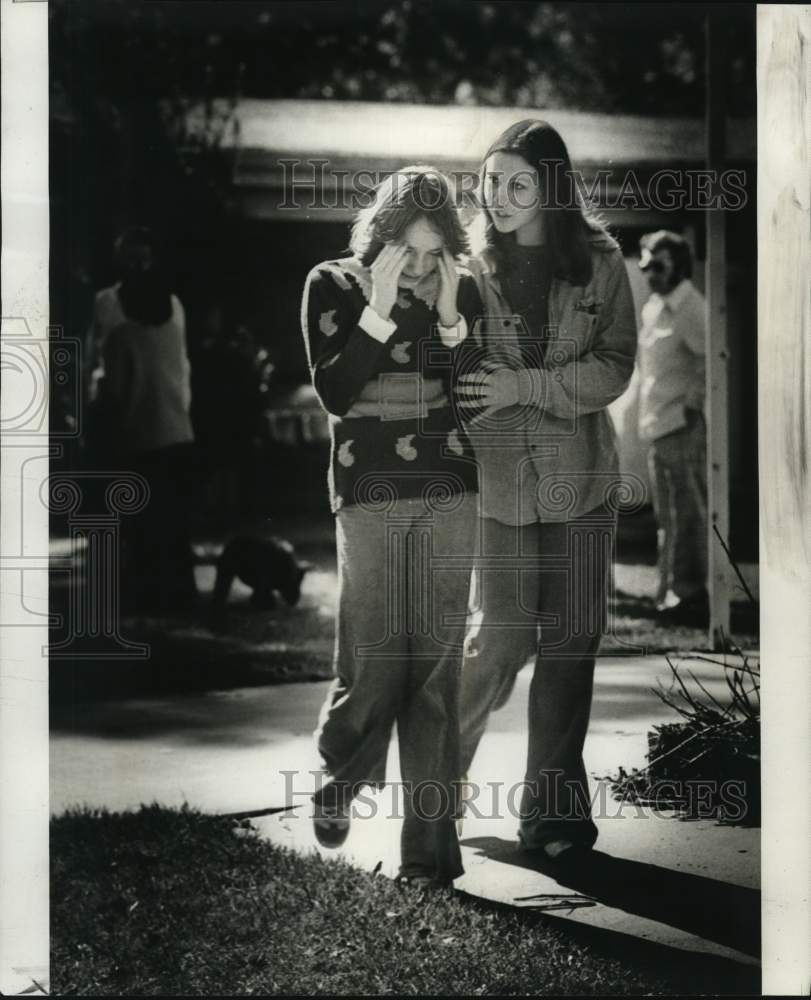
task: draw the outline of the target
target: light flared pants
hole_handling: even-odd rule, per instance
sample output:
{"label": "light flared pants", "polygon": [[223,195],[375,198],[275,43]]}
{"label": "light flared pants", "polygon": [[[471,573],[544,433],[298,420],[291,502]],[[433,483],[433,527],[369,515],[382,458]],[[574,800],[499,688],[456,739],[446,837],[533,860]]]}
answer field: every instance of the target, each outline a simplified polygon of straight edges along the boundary
{"label": "light flared pants", "polygon": [[401,842],[401,873],[451,880],[463,872],[454,822],[459,775],[459,684],[477,519],[475,496],[459,494],[432,505],[419,498],[400,500],[379,511],[353,505],[340,510],[336,516],[339,588],[334,681],[321,713],[317,738],[324,767],[334,780],[356,787],[381,785],[385,781],[387,752],[394,722],[397,727],[403,789],[404,819]]}
{"label": "light flared pants", "polygon": [[519,835],[524,846],[537,849],[550,841],[563,838],[591,847],[598,833],[592,818],[587,777],[583,761],[583,749],[590,717],[595,659],[607,622],[607,589],[616,523],[614,514],[602,508],[566,523],[536,523],[515,527],[484,517],[481,522],[481,555],[476,568],[476,589],[482,625],[468,639],[462,673],[461,694],[461,766],[467,773],[492,711],[504,705],[513,689],[518,671],[533,657],[536,661],[529,694],[527,764],[520,802]]}

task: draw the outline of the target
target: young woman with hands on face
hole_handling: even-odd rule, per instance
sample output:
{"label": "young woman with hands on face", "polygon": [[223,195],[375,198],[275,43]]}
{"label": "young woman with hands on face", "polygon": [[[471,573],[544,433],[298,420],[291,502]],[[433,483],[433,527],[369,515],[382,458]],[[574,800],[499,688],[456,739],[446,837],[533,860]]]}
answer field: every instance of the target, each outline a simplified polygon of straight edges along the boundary
{"label": "young woman with hands on face", "polygon": [[404,791],[404,821],[401,842],[401,877],[420,885],[447,886],[463,871],[454,822],[459,764],[458,686],[476,523],[477,470],[472,448],[451,404],[456,367],[481,304],[475,281],[457,270],[456,258],[469,249],[445,178],[430,167],[406,167],[391,176],[376,190],[373,203],[357,214],[350,244],[351,256],[317,265],[307,278],[302,305],[302,325],[313,384],[330,418],[332,445],[329,478],[331,506],[336,518],[339,587],[334,682],[321,713],[316,739],[327,781],[314,795],[316,838],[325,846],[339,846],[348,834],[352,799],[363,786],[383,786],[389,740],[396,720]]}

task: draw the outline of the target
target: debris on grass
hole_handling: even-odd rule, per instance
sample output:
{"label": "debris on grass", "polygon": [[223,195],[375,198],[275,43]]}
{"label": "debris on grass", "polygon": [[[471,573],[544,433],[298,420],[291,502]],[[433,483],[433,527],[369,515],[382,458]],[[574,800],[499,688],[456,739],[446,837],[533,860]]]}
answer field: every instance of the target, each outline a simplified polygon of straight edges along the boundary
{"label": "debris on grass", "polygon": [[[617,799],[673,811],[680,819],[714,818],[722,822],[750,826],[760,825],[760,672],[752,658],[727,638],[727,651],[722,658],[698,654],[676,663],[667,659],[672,675],[672,685],[666,689],[660,684],[654,693],[680,716],[682,721],[655,726],[648,736],[647,767],[626,772],[621,766],[615,775],[604,776]],[[714,664],[722,670],[728,693],[723,701],[713,696],[686,665],[695,661]]]}
{"label": "debris on grass", "polygon": [[[620,766],[616,775],[604,775],[616,799],[663,810],[672,810],[677,817],[686,819],[713,818],[724,823],[759,827],[761,818],[760,773],[760,663],[724,634],[722,658],[697,653],[677,663],[666,657],[673,678],[670,687],[653,689],[661,701],[681,716],[682,721],[655,726],[648,734],[647,767],[629,772]],[[698,661],[719,666],[727,686],[727,697],[720,702],[684,664]],[[753,620],[758,621],[758,603],[716,525],[713,530],[746,596]]]}

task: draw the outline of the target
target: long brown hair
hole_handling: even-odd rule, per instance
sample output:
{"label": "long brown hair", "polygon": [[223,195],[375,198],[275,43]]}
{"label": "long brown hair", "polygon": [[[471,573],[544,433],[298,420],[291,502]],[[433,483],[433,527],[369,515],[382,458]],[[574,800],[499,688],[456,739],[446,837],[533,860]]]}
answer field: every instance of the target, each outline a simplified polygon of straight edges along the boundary
{"label": "long brown hair", "polygon": [[[606,232],[599,220],[587,211],[580,197],[567,147],[557,130],[545,120],[527,119],[514,123],[494,141],[483,158],[480,179],[483,184],[485,165],[490,156],[497,152],[506,152],[518,155],[538,173],[542,191],[545,235],[554,276],[576,285],[586,285],[590,279],[592,271],[591,251],[588,239],[593,233]],[[482,199],[481,207],[486,221],[484,236],[485,245],[494,256],[497,268],[504,265],[506,249],[514,238],[513,234],[501,234],[496,229]]]}

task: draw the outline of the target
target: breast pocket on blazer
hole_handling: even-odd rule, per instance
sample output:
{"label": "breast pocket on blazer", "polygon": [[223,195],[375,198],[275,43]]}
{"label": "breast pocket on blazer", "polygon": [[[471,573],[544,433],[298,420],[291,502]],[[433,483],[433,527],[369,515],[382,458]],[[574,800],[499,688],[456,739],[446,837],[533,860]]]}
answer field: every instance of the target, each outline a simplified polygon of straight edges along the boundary
{"label": "breast pocket on blazer", "polygon": [[569,329],[569,336],[578,344],[578,354],[582,354],[589,349],[596,329],[599,313],[603,303],[598,300],[590,298],[580,300],[574,308]]}

